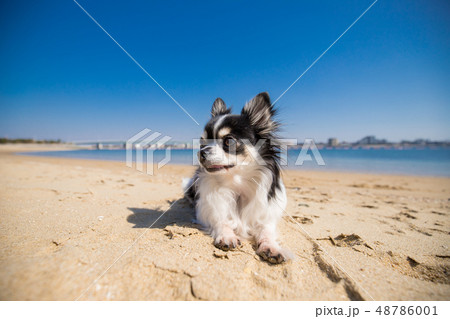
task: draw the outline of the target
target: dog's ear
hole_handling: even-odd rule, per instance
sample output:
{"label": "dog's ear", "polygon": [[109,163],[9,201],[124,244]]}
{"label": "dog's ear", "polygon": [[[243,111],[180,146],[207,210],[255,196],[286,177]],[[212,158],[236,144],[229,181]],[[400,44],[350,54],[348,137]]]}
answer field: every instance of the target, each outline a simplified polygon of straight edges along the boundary
{"label": "dog's ear", "polygon": [[259,134],[268,134],[275,131],[279,126],[277,122],[273,118],[275,114],[275,111],[271,103],[269,95],[267,92],[263,92],[254,97],[251,101],[247,102],[242,111],[241,114],[248,117],[251,126],[253,126]]}
{"label": "dog's ear", "polygon": [[227,108],[225,102],[220,98],[218,98],[214,101],[211,112],[212,117],[214,117],[220,115],[228,114],[231,112],[231,108]]}

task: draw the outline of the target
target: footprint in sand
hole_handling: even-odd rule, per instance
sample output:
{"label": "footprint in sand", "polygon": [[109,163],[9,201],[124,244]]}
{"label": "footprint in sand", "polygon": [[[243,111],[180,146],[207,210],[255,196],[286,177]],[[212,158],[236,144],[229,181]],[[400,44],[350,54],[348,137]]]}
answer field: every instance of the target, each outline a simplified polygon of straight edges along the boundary
{"label": "footprint in sand", "polygon": [[[377,256],[380,261],[391,268],[405,275],[427,281],[449,285],[450,281],[448,274],[450,267],[442,258],[432,260],[430,259],[418,260],[419,258],[396,253],[391,251],[385,252],[378,252]],[[448,258],[444,254],[443,259]]]}
{"label": "footprint in sand", "polygon": [[[285,220],[292,223],[292,220],[293,219],[297,222],[303,224],[313,224],[313,220],[310,218],[303,216],[296,215],[289,216],[287,216],[286,215]],[[292,219],[291,219],[290,217],[292,217]]]}
{"label": "footprint in sand", "polygon": [[316,240],[330,240],[333,245],[339,247],[352,247],[360,245],[368,248],[373,250],[373,248],[358,235],[356,234],[352,234],[348,235],[344,234],[341,234],[335,237],[329,236],[325,238],[319,238]]}

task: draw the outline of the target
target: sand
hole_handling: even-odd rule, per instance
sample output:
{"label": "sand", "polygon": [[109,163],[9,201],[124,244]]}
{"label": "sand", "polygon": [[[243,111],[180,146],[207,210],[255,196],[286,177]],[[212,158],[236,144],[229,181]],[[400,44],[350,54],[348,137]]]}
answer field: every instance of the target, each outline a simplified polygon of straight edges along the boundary
{"label": "sand", "polygon": [[[117,162],[51,158],[14,155],[14,151],[30,149],[30,146],[1,146],[0,151],[0,299],[5,300],[403,300],[450,300],[450,294],[450,178],[441,178],[302,171],[284,171],[289,200],[287,214],[279,225],[280,242],[295,255],[293,260],[280,265],[270,265],[256,257],[252,243],[244,241],[242,248],[226,253],[215,248],[210,237],[206,235],[193,223],[194,211],[182,197],[181,180],[191,174],[195,168],[187,166],[166,166],[154,176],[148,176]],[[47,149],[43,144],[32,149]]]}

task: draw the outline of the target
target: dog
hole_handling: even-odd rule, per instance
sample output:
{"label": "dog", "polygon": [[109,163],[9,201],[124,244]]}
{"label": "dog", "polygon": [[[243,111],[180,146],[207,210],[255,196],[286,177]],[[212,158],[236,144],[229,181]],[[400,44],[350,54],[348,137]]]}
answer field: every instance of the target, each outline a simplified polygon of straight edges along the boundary
{"label": "dog", "polygon": [[184,186],[185,196],[195,207],[197,220],[213,238],[216,247],[226,251],[237,248],[243,239],[253,239],[256,244],[256,252],[262,259],[274,264],[281,263],[289,259],[289,253],[281,248],[277,240],[276,228],[287,204],[286,190],[281,177],[280,158],[280,145],[276,135],[281,124],[274,118],[276,112],[270,100],[269,94],[265,92],[257,95],[244,106],[240,114],[231,114],[231,110],[221,98],[217,98],[212,105],[211,118],[206,125],[200,140],[200,149],[198,153],[199,166],[194,175]]}

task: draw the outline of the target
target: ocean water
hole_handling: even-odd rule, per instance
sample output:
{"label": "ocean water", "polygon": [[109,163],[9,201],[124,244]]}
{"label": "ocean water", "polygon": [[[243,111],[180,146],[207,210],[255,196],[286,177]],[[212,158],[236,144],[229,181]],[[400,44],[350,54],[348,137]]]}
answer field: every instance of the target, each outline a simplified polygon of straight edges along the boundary
{"label": "ocean water", "polygon": [[[323,149],[319,150],[321,156],[325,164],[324,166],[319,165],[310,151],[308,153],[311,157],[312,161],[304,161],[302,165],[295,165],[301,150],[289,150],[287,156],[287,164],[286,168],[302,170],[337,171],[360,172],[406,175],[437,176],[443,176],[450,177],[450,149],[444,148],[432,149],[428,148],[422,149]],[[126,159],[126,150],[76,150],[74,151],[58,151],[42,152],[20,153],[26,155],[60,157],[86,159],[118,161],[125,163]],[[170,164],[177,164],[198,165],[196,154],[197,150],[182,149],[182,150],[170,150]],[[153,162],[159,162],[165,158],[166,154],[166,150],[153,150]],[[133,161],[137,160],[135,152],[133,155]],[[144,161],[146,154],[144,151]]]}

